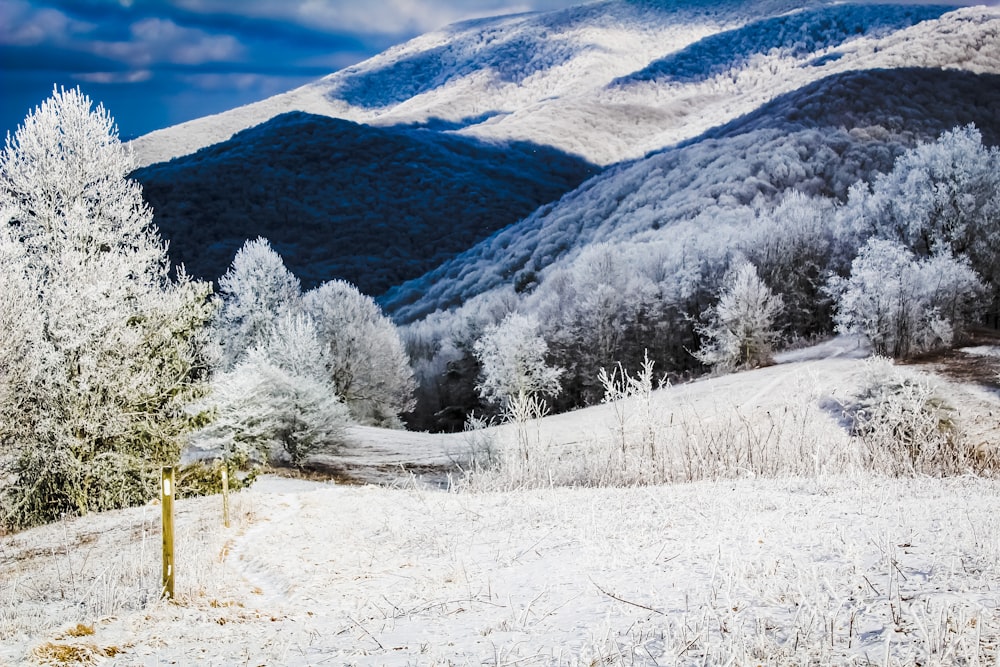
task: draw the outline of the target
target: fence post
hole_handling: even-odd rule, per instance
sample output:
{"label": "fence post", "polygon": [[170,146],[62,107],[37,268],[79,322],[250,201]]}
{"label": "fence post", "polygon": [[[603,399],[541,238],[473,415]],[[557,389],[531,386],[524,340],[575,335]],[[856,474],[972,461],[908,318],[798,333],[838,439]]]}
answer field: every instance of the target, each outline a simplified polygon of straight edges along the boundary
{"label": "fence post", "polygon": [[174,518],[173,503],[175,491],[175,475],[173,466],[169,466],[161,468],[162,537],[162,596],[172,600],[174,596]]}
{"label": "fence post", "polygon": [[223,505],[223,518],[225,527],[230,527],[229,487],[228,472],[228,465],[224,460],[221,472],[221,485]]}

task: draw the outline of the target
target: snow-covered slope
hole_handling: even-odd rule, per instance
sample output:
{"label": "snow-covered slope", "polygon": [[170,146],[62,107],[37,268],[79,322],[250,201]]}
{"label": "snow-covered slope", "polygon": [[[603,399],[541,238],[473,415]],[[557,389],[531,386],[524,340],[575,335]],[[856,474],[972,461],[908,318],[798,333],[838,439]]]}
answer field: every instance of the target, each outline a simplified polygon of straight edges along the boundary
{"label": "snow-covered slope", "polygon": [[980,7],[949,12],[946,6],[907,7],[840,4],[819,0],[803,3],[780,0],[732,1],[706,6],[690,0],[657,1],[608,0],[548,13],[518,15],[460,23],[422,36],[312,84],[260,102],[146,135],[132,142],[142,166],[188,154],[286,112],[297,110],[377,125],[430,124],[482,138],[526,140],[556,147],[602,165],[630,159],[693,136],[745,113],[779,95],[838,72],[879,67],[947,67],[979,72],[1000,70],[1000,10]]}

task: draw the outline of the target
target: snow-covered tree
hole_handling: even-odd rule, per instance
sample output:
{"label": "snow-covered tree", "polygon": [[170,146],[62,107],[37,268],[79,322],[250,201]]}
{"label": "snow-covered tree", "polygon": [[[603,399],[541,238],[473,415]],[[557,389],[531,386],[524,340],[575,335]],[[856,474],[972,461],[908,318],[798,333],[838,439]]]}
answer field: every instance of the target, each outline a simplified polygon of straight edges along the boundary
{"label": "snow-covered tree", "polygon": [[718,303],[707,311],[704,321],[699,328],[703,341],[702,346],[694,355],[702,362],[724,371],[759,366],[770,362],[773,348],[779,336],[775,323],[783,308],[783,303],[759,277],[754,265],[743,259],[736,262],[730,269],[724,279]]}
{"label": "snow-covered tree", "polygon": [[34,421],[37,416],[31,407],[38,387],[41,381],[42,363],[48,351],[42,328],[43,321],[37,307],[37,286],[29,273],[22,246],[10,238],[6,224],[0,224],[0,460],[6,459],[15,453],[19,443],[34,432]]}
{"label": "snow-covered tree", "polygon": [[80,513],[144,502],[155,494],[157,466],[177,460],[183,433],[192,425],[185,407],[198,394],[205,369],[200,331],[211,315],[208,285],[187,279],[169,280],[166,249],[152,223],[152,213],[143,201],[140,186],[127,178],[133,167],[132,153],[119,141],[112,117],[78,90],[55,90],[8,139],[0,159],[0,225],[6,249],[0,252],[5,305],[0,309],[25,315],[5,334],[33,350],[26,368],[9,367],[17,374],[38,379],[32,386],[14,385],[22,404],[0,424],[0,442],[13,451],[2,501],[5,524],[26,525],[57,517],[66,512]]}
{"label": "snow-covered tree", "polygon": [[224,369],[231,369],[243,354],[255,346],[265,344],[270,337],[271,329],[281,315],[298,308],[301,290],[299,281],[285,266],[280,256],[263,237],[255,240],[248,240],[235,256],[230,269],[219,281],[219,291],[223,303],[216,322],[221,344],[220,366]]}
{"label": "snow-covered tree", "polygon": [[950,347],[974,318],[984,288],[978,276],[965,259],[957,259],[947,252],[921,259],[897,242],[873,238],[864,245],[852,265],[849,279],[833,278],[829,290],[839,297],[835,319],[839,332],[864,334],[878,354],[900,358],[939,347]]}
{"label": "snow-covered tree", "polygon": [[1000,148],[983,146],[980,133],[972,125],[947,131],[935,142],[919,145],[901,156],[890,173],[877,177],[870,187],[862,183],[853,187],[844,217],[857,228],[863,241],[872,235],[900,243],[918,256],[943,255],[966,256],[974,270],[991,285],[993,308],[1000,308]]}
{"label": "snow-covered tree", "polygon": [[396,326],[385,316],[372,298],[363,294],[347,282],[335,279],[303,295],[303,307],[315,323],[327,365],[329,378],[357,421],[380,426],[399,426],[399,414],[413,409],[414,380],[408,357]]}
{"label": "snow-covered tree", "polygon": [[488,401],[505,405],[514,399],[523,400],[527,396],[556,395],[560,391],[559,378],[563,370],[546,364],[547,344],[539,332],[539,323],[534,316],[511,313],[498,324],[488,327],[473,348],[481,367],[481,380],[477,387],[482,397]]}
{"label": "snow-covered tree", "polygon": [[312,319],[302,314],[284,313],[274,324],[267,340],[249,349],[231,370],[219,373],[212,383],[212,391],[201,407],[212,412],[212,422],[194,435],[193,440],[200,449],[213,449],[227,457],[262,461],[287,459],[296,464],[318,447],[334,447],[340,443],[349,418],[348,412],[328,377],[324,351]]}
{"label": "snow-covered tree", "polygon": [[[889,174],[879,176],[874,182],[863,207],[865,222],[882,237],[900,241],[920,256],[945,251],[965,253],[1000,237],[996,219],[1000,212],[1000,150],[983,146],[980,132],[973,125],[947,131],[935,142],[920,145],[900,156]],[[990,250],[993,257],[1000,251],[994,242]]]}
{"label": "snow-covered tree", "polygon": [[760,209],[739,247],[748,259],[757,268],[759,276],[781,297],[784,304],[781,320],[787,327],[786,334],[808,336],[829,331],[831,327],[832,304],[823,291],[827,277],[832,270],[846,271],[857,250],[855,245],[835,242],[835,206],[832,200],[819,197],[808,197],[793,190],[777,206]]}

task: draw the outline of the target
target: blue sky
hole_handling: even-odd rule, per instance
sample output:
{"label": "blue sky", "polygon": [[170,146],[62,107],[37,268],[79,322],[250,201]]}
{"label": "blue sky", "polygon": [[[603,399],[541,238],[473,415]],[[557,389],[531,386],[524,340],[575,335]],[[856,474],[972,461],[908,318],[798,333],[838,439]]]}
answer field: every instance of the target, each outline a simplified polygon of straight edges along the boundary
{"label": "blue sky", "polygon": [[410,37],[467,18],[569,6],[581,0],[0,0],[0,133],[13,132],[28,112],[51,93],[53,85],[78,86],[94,100],[103,102],[116,119],[123,139],[280,93],[360,61]]}

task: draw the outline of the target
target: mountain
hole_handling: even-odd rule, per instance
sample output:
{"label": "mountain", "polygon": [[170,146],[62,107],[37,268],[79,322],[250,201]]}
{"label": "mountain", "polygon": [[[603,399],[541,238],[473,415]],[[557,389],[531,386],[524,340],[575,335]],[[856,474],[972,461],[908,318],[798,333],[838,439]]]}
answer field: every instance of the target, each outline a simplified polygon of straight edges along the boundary
{"label": "mountain", "polygon": [[998,62],[996,8],[883,4],[843,4],[830,1],[730,0],[708,6],[693,0],[607,0],[553,12],[508,16],[460,23],[429,33],[314,83],[264,101],[149,134],[132,142],[141,165],[164,161],[230,138],[234,133],[295,109],[380,126],[446,123],[450,129],[471,136],[522,140],[554,146],[603,166],[634,158],[695,136],[746,113],[776,97],[833,74],[862,69],[906,67],[943,67],[995,72]]}
{"label": "mountain", "polygon": [[[1000,73],[1000,10],[934,5],[791,3],[780,0],[730,1],[706,7],[689,0],[607,0],[559,11],[467,21],[424,35],[300,89],[245,107],[156,132],[131,142],[143,167],[134,174],[143,184],[174,258],[196,276],[213,279],[220,276],[244,239],[266,235],[307,285],[336,277],[350,280],[372,295],[382,295],[390,310],[415,299],[401,283],[437,269],[424,283],[449,270],[441,264],[573,189],[600,167],[630,161],[761,117],[775,129],[801,118],[815,126],[837,126],[829,110],[839,106],[837,90],[828,91],[809,107],[804,92],[837,82],[857,81],[856,72],[908,69],[940,82],[962,73]],[[877,126],[888,116],[919,123],[926,105],[910,114],[906,109],[912,96],[897,94],[883,103],[881,91],[843,90],[839,98],[855,105],[870,97]],[[790,106],[783,115],[762,110],[778,100]],[[937,132],[944,124],[940,109],[930,109]],[[957,111],[953,122],[976,115]],[[391,230],[391,247],[382,239]]]}
{"label": "mountain", "polygon": [[[296,231],[281,211],[262,228],[288,234],[276,245],[291,267],[316,282],[350,268],[403,329],[422,390],[411,427],[454,428],[472,411],[482,412],[474,387],[479,369],[471,350],[483,332],[514,310],[535,319],[548,348],[548,361],[563,368],[557,411],[602,400],[598,371],[620,363],[634,369],[648,357],[677,377],[705,370],[691,353],[701,342],[700,326],[734,260],[745,257],[785,302],[781,331],[789,339],[807,339],[832,330],[833,300],[826,288],[829,275],[846,275],[866,236],[865,192],[916,146],[941,139],[937,152],[968,151],[954,159],[987,159],[973,148],[1000,142],[1000,9],[994,6],[729,0],[709,6],[690,0],[603,0],[563,10],[469,21],[429,33],[293,92],[143,137],[132,144],[145,165],[175,157],[174,167],[148,166],[168,189],[170,181],[195,183],[194,166],[276,191],[291,188],[274,200],[306,200],[315,211],[309,231]],[[481,190],[497,209],[517,212],[471,232],[461,223],[465,188],[484,175],[471,165],[460,169],[453,188],[442,186],[440,202],[421,208],[424,184],[404,171],[382,171],[395,160],[379,153],[370,162],[335,161],[302,181],[320,194],[302,194],[296,178],[275,179],[269,165],[280,158],[259,136],[275,117],[329,121],[384,141],[418,141],[455,151],[453,141],[476,147],[475,159],[520,161],[530,151],[552,151],[530,179],[551,178],[552,188],[520,206],[514,169]],[[409,207],[428,211],[413,237],[374,261],[372,253],[406,235],[406,223],[387,240],[351,208],[367,205],[367,198],[337,209],[337,193],[390,189],[406,209],[384,208],[372,220],[407,219]],[[165,193],[162,207],[175,206],[170,230],[209,227],[210,216],[195,224],[181,220],[201,204],[170,204]],[[444,153],[422,148],[413,153],[412,164],[441,164]],[[312,156],[307,136],[282,152]],[[239,215],[231,220],[229,247],[240,237]],[[991,307],[1000,318],[1000,293],[992,286]],[[223,168],[208,165],[228,153],[234,156]],[[978,206],[990,197],[958,194]],[[244,238],[262,232],[243,221]],[[342,250],[330,250],[340,237],[352,239]],[[320,227],[338,230],[318,242]],[[351,176],[370,173],[378,185]],[[237,209],[245,194],[226,199]],[[252,217],[272,215],[258,205]],[[995,269],[977,264],[983,276]]]}
{"label": "mountain", "polygon": [[485,142],[478,139],[414,128],[379,128],[301,112],[289,112],[193,154],[143,168],[133,172],[155,212],[155,223],[170,241],[170,258],[194,276],[212,279],[222,276],[245,239],[265,236],[307,288],[336,276],[350,281],[367,294],[377,294],[424,273],[580,184],[598,170],[584,161],[551,148],[520,142]]}
{"label": "mountain", "polygon": [[776,99],[754,112],[682,144],[609,169],[555,203],[546,206],[416,280],[395,287],[380,299],[384,308],[400,322],[409,322],[459,305],[487,291],[510,289],[526,269],[532,273],[570,263],[592,244],[667,241],[678,232],[671,226],[694,220],[707,222],[726,211],[744,209],[759,198],[775,200],[788,190],[843,200],[851,184],[890,170],[896,157],[918,140],[929,141],[957,125],[976,124],[988,145],[1000,145],[1000,75],[916,68],[851,72],[832,76]]}

